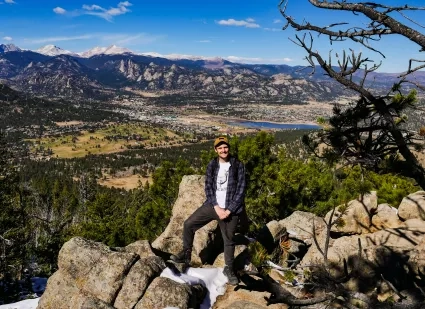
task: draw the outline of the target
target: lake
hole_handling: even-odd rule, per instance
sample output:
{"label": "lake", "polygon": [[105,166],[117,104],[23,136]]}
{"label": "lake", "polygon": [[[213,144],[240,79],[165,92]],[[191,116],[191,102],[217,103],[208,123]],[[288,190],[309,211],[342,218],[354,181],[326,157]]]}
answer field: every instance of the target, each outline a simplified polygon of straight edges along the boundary
{"label": "lake", "polygon": [[237,126],[241,126],[249,128],[255,128],[262,129],[260,128],[273,129],[282,129],[286,130],[290,129],[299,130],[313,130],[320,129],[320,126],[312,124],[287,124],[279,123],[263,122],[243,121],[240,121],[236,122],[228,122],[229,125]]}

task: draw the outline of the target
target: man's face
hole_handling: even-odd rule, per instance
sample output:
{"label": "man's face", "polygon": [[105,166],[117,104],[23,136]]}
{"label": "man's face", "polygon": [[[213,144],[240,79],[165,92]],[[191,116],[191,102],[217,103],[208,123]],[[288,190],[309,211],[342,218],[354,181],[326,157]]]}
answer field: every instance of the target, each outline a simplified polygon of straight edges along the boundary
{"label": "man's face", "polygon": [[222,160],[227,160],[227,159],[229,155],[229,146],[226,144],[222,144],[215,148],[215,151]]}

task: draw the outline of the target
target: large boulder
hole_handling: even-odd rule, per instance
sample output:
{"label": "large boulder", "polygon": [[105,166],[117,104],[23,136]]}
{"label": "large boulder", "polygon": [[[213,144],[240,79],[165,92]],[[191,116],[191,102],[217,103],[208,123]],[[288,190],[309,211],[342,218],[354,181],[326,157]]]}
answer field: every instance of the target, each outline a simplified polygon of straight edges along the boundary
{"label": "large boulder", "polygon": [[378,206],[376,214],[373,215],[372,220],[372,224],[371,231],[375,231],[388,228],[396,228],[400,227],[403,223],[399,218],[398,214],[397,213],[397,209],[394,208],[387,204],[380,204]]}
{"label": "large boulder", "polygon": [[[410,252],[409,253],[410,258],[408,263],[410,268],[415,275],[422,275],[422,277],[425,273],[425,236],[420,243]],[[425,221],[424,224],[425,226]]]}
{"label": "large boulder", "polygon": [[114,307],[107,303],[88,294],[84,293],[80,291],[80,292],[74,295],[73,296],[70,301],[69,306],[70,309],[115,309]]}
{"label": "large boulder", "polygon": [[137,261],[135,265],[131,269],[124,281],[122,288],[119,292],[114,304],[114,308],[121,309],[133,308],[143,296],[150,283],[157,277],[159,276],[162,271],[166,266],[163,260],[159,257],[153,256]]}
{"label": "large boulder", "polygon": [[271,237],[271,238],[276,240],[281,235],[285,233],[286,233],[286,229],[284,225],[280,221],[272,220],[266,224],[267,230],[267,234],[268,232]]}
{"label": "large boulder", "polygon": [[[45,292],[40,300],[38,308],[43,309],[113,309],[142,308],[163,308],[170,306],[181,308],[198,308],[206,293],[205,287],[198,284],[192,285],[182,284],[159,276],[166,267],[164,260],[157,256],[149,256],[140,260],[140,255],[145,255],[139,249],[147,244],[143,242],[128,247],[111,249],[103,244],[77,237],[64,244],[60,254],[59,270],[49,278]],[[138,254],[130,251],[140,252]]]}
{"label": "large boulder", "polygon": [[141,258],[151,257],[155,255],[152,250],[150,243],[146,240],[139,240],[137,241],[132,243],[123,248],[124,253],[125,252],[132,253],[136,253]]}
{"label": "large boulder", "polygon": [[[164,232],[152,243],[152,247],[159,250],[175,254],[179,252],[183,249],[182,237],[184,221],[199,207],[202,205],[206,198],[204,190],[205,176],[193,175],[188,176],[184,176],[180,184],[178,197],[173,207],[172,214],[170,221]],[[197,231],[194,240],[192,254],[192,263],[197,264],[203,264],[211,259],[213,249],[211,245],[217,235],[216,231],[218,225],[216,221],[213,221]]]}
{"label": "large boulder", "polygon": [[47,284],[46,289],[40,299],[38,305],[37,309],[72,309],[70,306],[71,300],[73,296],[79,293],[79,289],[77,287],[75,282],[71,276],[65,272],[59,270],[49,277]]}
{"label": "large boulder", "polygon": [[76,279],[77,286],[83,291],[109,304],[113,304],[113,303],[118,292],[121,288],[125,277],[134,263],[138,260],[138,256],[133,253],[112,252],[108,255],[100,259],[88,274],[83,278]]}
{"label": "large boulder", "polygon": [[[425,236],[425,222],[417,219],[405,221],[400,228],[380,230],[374,233],[366,234],[355,236],[345,236],[335,239],[330,239],[328,252],[327,256],[328,262],[335,275],[343,275],[343,268],[345,262],[350,270],[355,269],[360,278],[367,278],[375,276],[374,270],[382,269],[382,265],[390,265],[393,263],[404,263],[409,252],[415,249]],[[311,267],[311,265],[323,265],[324,258],[315,245],[312,245],[300,263],[300,267]],[[322,250],[324,250],[326,239],[325,232],[318,238],[318,242]]]}
{"label": "large boulder", "polygon": [[256,239],[267,251],[270,255],[273,252],[281,236],[287,235],[287,232],[285,226],[274,220],[269,222],[265,225],[257,232]]}
{"label": "large boulder", "polygon": [[121,250],[115,251],[103,244],[78,237],[75,237],[64,244],[60,251],[58,259],[59,270],[49,278],[46,289],[40,301],[39,308],[55,308],[59,309],[78,308],[113,308],[113,304],[118,293],[121,289],[125,278],[133,266],[140,259],[138,254]]}
{"label": "large boulder", "polygon": [[343,235],[363,234],[371,232],[372,220],[373,215],[376,213],[378,207],[376,191],[372,191],[370,194],[366,194],[355,200],[350,201],[347,205],[338,206],[334,213],[333,210],[329,211],[325,217],[326,222],[329,222],[329,219],[333,212],[333,221],[340,217],[338,224],[333,225],[331,231],[338,234]]}
{"label": "large boulder", "polygon": [[417,218],[418,219],[425,220],[425,191],[419,191],[409,195],[403,199],[398,208],[398,213],[399,217],[403,220],[413,219]]}
{"label": "large boulder", "polygon": [[250,289],[246,288],[235,289],[235,287],[228,285],[224,294],[217,297],[217,299],[212,308],[215,309],[231,309],[235,308],[248,309],[287,309],[290,307],[288,305],[281,303],[268,305],[266,298],[270,298],[270,293],[264,289],[264,285],[261,280],[258,280],[259,283],[250,283]]}
{"label": "large boulder", "polygon": [[139,301],[135,307],[135,309],[152,309],[172,307],[181,309],[198,308],[202,302],[206,294],[206,290],[204,286],[198,284],[196,285],[191,285],[179,283],[168,278],[162,277],[158,277],[150,284],[143,298]]}
{"label": "large boulder", "polygon": [[291,246],[289,252],[296,254],[301,253],[306,251],[308,246],[310,246],[313,242],[314,235],[317,237],[326,227],[325,223],[323,219],[311,213],[300,211],[294,211],[291,215],[279,221],[279,226],[284,227],[289,235],[291,241],[290,244]]}
{"label": "large boulder", "polygon": [[61,249],[58,256],[58,265],[59,269],[66,271],[72,278],[76,280],[87,275],[100,259],[106,257],[111,251],[109,247],[101,243],[90,241],[80,237],[74,237],[64,244]]}
{"label": "large boulder", "polygon": [[[43,295],[46,299],[41,302],[41,308],[71,308],[90,308],[84,304],[91,303],[95,300],[108,305],[112,304],[118,292],[121,288],[124,278],[128,271],[139,257],[136,253],[118,252],[113,251],[108,247],[101,243],[87,240],[80,237],[75,237],[64,244],[59,253],[58,261],[59,270],[49,279],[47,286],[46,291]],[[73,300],[69,298],[73,296]]]}

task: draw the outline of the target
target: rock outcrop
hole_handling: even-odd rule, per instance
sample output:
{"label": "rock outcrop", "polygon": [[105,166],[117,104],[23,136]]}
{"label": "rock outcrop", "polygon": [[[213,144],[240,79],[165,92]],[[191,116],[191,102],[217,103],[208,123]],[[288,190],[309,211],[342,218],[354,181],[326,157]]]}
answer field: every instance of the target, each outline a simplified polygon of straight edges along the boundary
{"label": "rock outcrop", "polygon": [[151,282],[158,277],[158,276],[166,266],[161,258],[155,256],[138,260],[130,270],[123,282],[122,287],[117,296],[114,303],[114,308],[120,309],[133,308],[143,296],[147,290]]}
{"label": "rock outcrop", "polygon": [[345,205],[342,205],[336,208],[335,212],[329,211],[325,218],[326,222],[328,222],[331,215],[333,212],[333,218],[339,218],[340,222],[332,227],[332,232],[344,235],[349,235],[367,233],[371,232],[372,220],[373,215],[376,213],[378,205],[376,192],[372,192],[371,194],[367,194],[349,202]]}
{"label": "rock outcrop", "polygon": [[[39,302],[38,309],[115,308],[119,309],[136,308],[161,308],[165,307],[196,308],[202,301],[206,292],[205,287],[201,285],[193,286],[187,284],[177,283],[169,279],[159,277],[162,271],[166,266],[164,260],[160,257],[155,255],[153,251],[158,250],[171,253],[176,253],[182,249],[182,229],[184,220],[198,207],[200,207],[205,198],[203,187],[205,181],[203,176],[185,176],[180,186],[179,196],[173,209],[173,215],[167,228],[161,236],[151,246],[147,240],[139,240],[123,248],[110,248],[103,244],[76,237],[64,244],[59,253],[58,262],[59,270],[49,278],[46,290]],[[204,264],[202,256],[211,256],[212,244],[217,228],[217,223],[213,222],[197,232],[194,245],[193,260],[199,264]]]}
{"label": "rock outcrop", "polygon": [[289,252],[295,254],[303,254],[313,243],[314,236],[319,236],[325,228],[325,224],[323,219],[311,213],[299,211],[295,211],[289,216],[279,221],[279,227],[284,227],[288,233],[291,240],[291,246]]}
{"label": "rock outcrop", "polygon": [[[383,277],[399,283],[401,287],[409,286],[405,279],[423,276],[425,272],[425,221],[422,215],[425,203],[425,192],[420,191],[410,195],[403,200],[398,211],[386,204],[378,205],[376,192],[337,208],[333,218],[339,218],[344,223],[327,228],[330,212],[325,219],[306,212],[297,211],[285,219],[269,222],[257,239],[265,242],[266,246],[273,246],[283,237],[290,242],[288,252],[300,260],[297,273],[317,267],[323,268],[325,247],[327,242],[327,267],[331,275],[341,278],[350,272],[350,278],[342,283],[346,289],[365,292],[370,287],[378,287],[386,292],[384,299],[395,295],[392,289],[384,289]],[[164,254],[177,252],[182,249],[182,230],[184,221],[204,200],[204,176],[185,176],[180,185],[179,195],[172,212],[172,217],[165,231],[150,245],[148,241],[140,240],[122,248],[110,248],[103,244],[76,237],[65,243],[60,251],[58,259],[58,271],[49,278],[46,290],[39,302],[38,309],[143,309],[172,307],[177,308],[198,308],[207,293],[206,287],[201,284],[184,284],[160,276],[166,265]],[[286,304],[273,304],[268,307],[265,298],[271,294],[260,284],[257,290],[228,287],[225,294],[219,297],[212,308],[287,308]],[[192,259],[205,267],[223,267],[223,261],[216,222],[212,222],[197,232]],[[250,256],[246,245],[239,245],[235,253],[236,259],[244,262]],[[272,278],[283,285],[289,279],[281,278]]]}
{"label": "rock outcrop", "polygon": [[[76,237],[66,242],[59,253],[58,262],[59,270],[49,278],[46,290],[40,300],[38,308],[43,309],[114,308],[133,308],[141,299],[152,280],[160,275],[165,266],[164,262],[160,257],[152,256],[144,257],[132,252],[122,252],[112,251],[107,245]],[[129,247],[138,247],[134,245]]]}
{"label": "rock outcrop", "polygon": [[375,231],[387,228],[396,228],[400,226],[401,226],[402,222],[399,217],[397,213],[398,213],[397,209],[394,208],[387,204],[379,204],[377,210],[375,214],[372,218],[372,226],[371,231]]}
{"label": "rock outcrop", "polygon": [[[338,218],[342,221],[330,227],[330,235],[327,240],[327,227],[315,238],[321,250],[314,244],[310,247],[299,265],[299,269],[312,269],[317,266],[324,267],[326,242],[328,242],[327,255],[326,253],[328,271],[337,278],[344,278],[348,272],[350,280],[346,281],[345,287],[354,291],[366,291],[374,288],[384,282],[382,278],[390,278],[394,282],[398,282],[399,288],[411,288],[413,278],[423,275],[425,269],[424,256],[425,222],[421,215],[425,199],[425,192],[420,191],[412,194],[402,200],[398,210],[385,204],[377,206],[376,194],[372,194],[372,198],[368,197],[366,201],[357,200],[349,202],[347,207],[342,206],[338,207],[334,215],[334,220]],[[395,294],[392,289],[385,299]],[[327,223],[331,213],[330,211],[327,215]],[[409,277],[410,282],[405,281]]]}
{"label": "rock outcrop", "polygon": [[425,191],[418,191],[404,198],[398,208],[398,213],[399,217],[403,220],[418,218],[425,221]]}
{"label": "rock outcrop", "polygon": [[182,309],[197,308],[204,298],[206,293],[205,287],[199,284],[193,285],[184,284],[176,282],[168,278],[158,277],[151,284],[146,292],[145,297],[136,305],[135,309],[153,309],[170,307]]}
{"label": "rock outcrop", "polygon": [[[183,249],[182,244],[183,225],[185,220],[205,201],[204,185],[206,176],[192,175],[190,176],[185,176],[180,184],[178,197],[173,207],[171,219],[167,227],[161,235],[152,243],[152,247],[159,250],[175,254]],[[212,263],[213,259],[212,244],[219,232],[217,221],[213,221],[196,232],[192,252],[192,263],[196,265],[201,265],[207,262]]]}

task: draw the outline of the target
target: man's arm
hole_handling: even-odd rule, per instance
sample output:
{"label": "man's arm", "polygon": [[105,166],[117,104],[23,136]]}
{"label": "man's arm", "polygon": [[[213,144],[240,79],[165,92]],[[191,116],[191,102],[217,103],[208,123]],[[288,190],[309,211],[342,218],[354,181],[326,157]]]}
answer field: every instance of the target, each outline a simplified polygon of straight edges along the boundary
{"label": "man's arm", "polygon": [[207,167],[205,183],[205,193],[207,201],[211,206],[215,206],[219,204],[218,203],[216,199],[216,194],[214,190],[214,173],[213,167],[214,161],[211,161],[208,165]]}
{"label": "man's arm", "polygon": [[214,208],[219,218],[222,220],[226,219],[230,214],[230,211],[226,209],[226,210],[223,208],[219,207],[219,205],[215,205],[217,206],[214,206]]}
{"label": "man's arm", "polygon": [[231,213],[235,213],[242,204],[244,200],[245,196],[246,188],[246,182],[245,167],[243,163],[239,162],[238,167],[238,174],[237,185],[235,194],[227,207],[226,211],[230,211]]}

